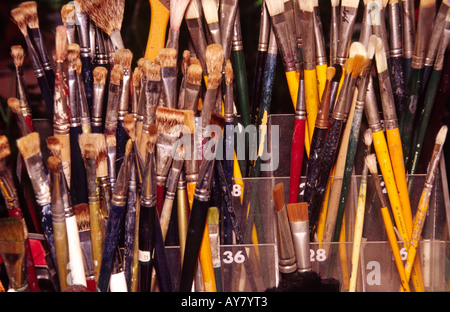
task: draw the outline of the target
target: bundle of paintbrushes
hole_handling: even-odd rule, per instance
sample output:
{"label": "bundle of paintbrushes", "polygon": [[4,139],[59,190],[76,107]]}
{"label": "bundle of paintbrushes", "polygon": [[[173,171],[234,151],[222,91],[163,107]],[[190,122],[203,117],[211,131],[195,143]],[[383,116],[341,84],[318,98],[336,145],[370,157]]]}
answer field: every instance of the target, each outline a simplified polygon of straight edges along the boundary
{"label": "bundle of paintbrushes", "polygon": [[[125,0],[77,0],[61,7],[61,24],[55,28],[55,42],[46,43],[40,29],[36,2],[24,2],[10,13],[22,34],[52,127],[49,137],[34,128],[23,71],[24,50],[19,46],[10,47],[15,66],[17,97],[7,101],[16,118],[21,137],[16,142],[23,167],[30,181],[36,204],[27,206],[33,219],[43,230],[42,238],[49,262],[56,272],[58,289],[64,291],[77,284],[99,292],[164,292],[181,291],[264,290],[272,287],[267,280],[268,254],[245,246],[267,243],[263,221],[266,206],[259,195],[258,178],[274,150],[289,149],[290,159],[279,159],[278,164],[290,161],[290,182],[285,187],[289,192],[286,202],[282,183],[273,187],[273,222],[279,236],[268,242],[277,244],[279,271],[283,281],[290,281],[296,273],[311,272],[310,243],[322,244],[327,256],[321,267],[333,278],[339,256],[343,280],[348,270],[345,252],[330,247],[331,243],[354,240],[352,265],[358,266],[358,255],[363,246],[364,209],[383,197],[366,186],[370,167],[364,164],[368,154],[377,159],[388,200],[382,199],[383,213],[390,212],[395,222],[384,222],[397,263],[398,257],[392,235],[394,229],[407,249],[417,248],[408,242],[419,235],[413,232],[414,210],[410,192],[415,180],[406,174],[418,173],[419,163],[430,161],[420,157],[428,121],[436,98],[450,36],[450,2],[446,0],[438,8],[435,0],[422,0],[416,9],[412,1],[353,0],[331,1],[329,32],[323,32],[322,2],[310,0],[262,0],[257,58],[252,90],[248,90],[239,0],[151,0],[150,30],[144,56],[127,48],[121,31],[126,5]],[[10,221],[2,223],[1,243],[14,239],[1,253],[15,253],[19,260],[9,264],[10,287],[18,292],[33,288],[35,279],[29,264],[23,262],[29,249],[26,229]],[[269,116],[277,100],[272,98],[275,81],[284,83],[296,115],[290,144],[274,147]],[[1,170],[0,182],[7,206],[15,209],[24,179],[13,180],[11,170]],[[424,290],[419,259],[410,256],[406,273],[415,291]],[[356,224],[347,225],[354,217],[345,204],[354,200],[351,190],[352,175],[362,174]],[[233,273],[222,267],[220,249],[234,245],[241,262],[232,265]],[[277,58],[281,59],[283,80],[275,80]],[[352,268],[351,291],[356,289],[357,266]],[[183,47],[180,35],[186,35],[189,46]],[[45,47],[55,47],[52,60]],[[417,22],[410,18],[417,8]],[[255,136],[250,135],[253,126],[257,126]],[[171,246],[179,247],[174,257]],[[353,39],[359,30],[359,40]]]}

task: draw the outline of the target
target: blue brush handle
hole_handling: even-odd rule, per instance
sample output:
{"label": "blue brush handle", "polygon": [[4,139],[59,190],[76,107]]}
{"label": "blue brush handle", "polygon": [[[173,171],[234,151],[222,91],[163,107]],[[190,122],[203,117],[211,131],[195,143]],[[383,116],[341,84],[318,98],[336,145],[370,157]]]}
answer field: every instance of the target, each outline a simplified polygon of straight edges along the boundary
{"label": "blue brush handle", "polygon": [[53,259],[53,262],[56,263],[56,252],[54,242],[53,225],[52,218],[51,207],[50,203],[40,207],[41,209],[41,220],[44,233],[45,236],[49,246],[51,255]]}
{"label": "blue brush handle", "polygon": [[88,105],[89,112],[89,116],[92,116],[93,98],[93,77],[91,65],[91,60],[90,56],[80,56],[81,61],[82,65],[82,77],[83,79],[85,92]]}
{"label": "blue brush handle", "polygon": [[156,214],[156,207],[148,207],[141,204],[140,210],[139,221],[139,267],[139,292],[149,292],[151,289],[151,274],[154,263],[152,253],[154,246],[153,224],[155,224]]}
{"label": "blue brush handle", "polygon": [[118,172],[122,165],[125,153],[126,143],[129,138],[129,137],[123,125],[123,120],[118,119],[118,122],[116,136],[116,172]]}
{"label": "blue brush handle", "polygon": [[[124,239],[124,266],[125,276],[129,290],[131,284],[132,270],[133,258],[135,242],[136,218],[136,204],[137,200],[136,179],[136,171],[134,165],[131,169],[127,201],[127,208],[125,216]],[[134,164],[132,161],[132,166]]]}

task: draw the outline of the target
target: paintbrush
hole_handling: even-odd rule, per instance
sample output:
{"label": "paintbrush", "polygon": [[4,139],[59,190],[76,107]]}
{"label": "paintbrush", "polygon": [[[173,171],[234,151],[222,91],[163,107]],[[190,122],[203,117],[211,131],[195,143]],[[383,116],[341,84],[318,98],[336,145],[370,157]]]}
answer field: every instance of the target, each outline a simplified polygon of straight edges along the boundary
{"label": "paintbrush", "polygon": [[108,173],[111,192],[114,190],[116,179],[116,144],[117,146],[116,140],[116,136],[114,135],[106,135],[105,140],[106,144],[107,162],[107,171]]}
{"label": "paintbrush", "polygon": [[150,24],[147,42],[144,57],[153,61],[154,61],[160,50],[160,49],[164,48],[166,40],[166,32],[170,17],[170,0],[149,0],[150,6]]}
{"label": "paintbrush", "polygon": [[56,264],[59,280],[59,284],[61,291],[64,291],[68,284],[67,277],[69,273],[67,268],[69,261],[69,255],[67,231],[66,227],[65,218],[64,204],[60,178],[60,161],[54,156],[50,156],[48,160],[48,166],[50,174],[51,196],[51,206],[52,220],[54,235],[54,240],[56,256]]}
{"label": "paintbrush", "polygon": [[402,41],[404,61],[405,61],[404,68],[405,72],[404,73],[406,84],[409,80],[410,75],[412,58],[414,49],[416,29],[416,18],[415,1],[411,0],[402,0],[402,35],[403,41]]}
{"label": "paintbrush", "polygon": [[[328,130],[331,93],[331,84],[334,79],[336,69],[331,65],[327,70],[327,83],[325,87],[318,113],[315,123],[315,127],[311,142],[310,153],[307,162],[306,177],[304,195],[304,201],[308,202],[311,198],[317,177],[320,169],[319,164],[319,159],[326,137]],[[295,198],[299,199],[297,190]]]}
{"label": "paintbrush", "polygon": [[29,292],[26,270],[26,263],[25,258],[26,254],[25,241],[25,232],[23,219],[15,218],[0,218],[0,252],[7,271],[9,286],[9,291],[20,292]]}
{"label": "paintbrush", "polygon": [[131,112],[133,115],[135,121],[137,121],[138,117],[139,107],[139,103],[141,88],[141,82],[143,78],[143,74],[140,67],[136,66],[133,71],[132,78],[131,102]]}
{"label": "paintbrush", "polygon": [[87,175],[86,176],[87,180],[86,180],[89,197],[88,198],[90,229],[90,236],[92,247],[92,255],[94,275],[95,280],[97,281],[100,267],[103,247],[103,220],[100,201],[100,194],[98,186],[96,173],[97,159],[97,154],[96,145],[100,139],[96,141],[96,136],[100,136],[102,134],[82,134],[79,138],[79,142],[85,165]]}
{"label": "paintbrush", "polygon": [[190,210],[187,193],[187,188],[186,183],[185,172],[186,171],[182,170],[178,181],[177,190],[177,196],[176,200],[177,206],[178,228],[179,239],[180,251],[180,263],[183,263],[183,259],[185,248],[185,243],[187,232],[187,228],[189,217],[189,210]]}
{"label": "paintbrush", "polygon": [[82,65],[80,57],[77,57],[76,62],[76,77],[78,94],[79,104],[79,111],[81,127],[83,133],[91,133],[92,131],[91,127],[90,112],[88,100],[85,89],[82,76]]}
{"label": "paintbrush", "polygon": [[221,264],[220,257],[220,225],[219,221],[220,215],[219,209],[216,207],[210,207],[208,210],[207,222],[208,226],[209,237],[211,249],[213,267],[214,269],[215,282],[217,291],[219,292],[223,291],[222,282]]}
{"label": "paintbrush", "polygon": [[311,270],[310,249],[309,229],[308,208],[307,203],[303,202],[297,203],[291,203],[286,205],[287,213],[290,227],[292,235],[292,239],[296,258],[297,272],[306,272]]}
{"label": "paintbrush", "polygon": [[230,59],[232,43],[231,45],[232,34],[236,18],[236,15],[238,11],[238,0],[226,0],[224,1],[220,1],[219,8],[219,19],[221,39],[220,41],[224,51],[224,59],[226,60]]}
{"label": "paintbrush", "polygon": [[288,218],[284,195],[284,187],[283,183],[277,183],[273,189],[272,193],[277,223],[277,233],[279,249],[278,250],[278,269],[282,275],[292,273],[297,270],[296,257],[291,231]]}
{"label": "paintbrush", "polygon": [[201,0],[191,0],[189,4],[186,9],[185,16],[185,20],[193,46],[194,46],[196,56],[199,60],[203,70],[204,75],[208,74],[207,73],[206,66],[205,54],[207,43],[203,26],[203,16],[202,11]]}
{"label": "paintbrush", "polygon": [[370,16],[372,25],[372,30],[373,34],[379,37],[382,41],[384,48],[388,66],[390,65],[390,47],[388,39],[388,32],[386,28],[386,20],[385,13],[387,4],[389,0],[376,0],[368,3],[367,5],[370,12]]}
{"label": "paintbrush", "polygon": [[103,128],[103,111],[105,95],[105,90],[106,82],[108,74],[108,70],[102,66],[96,66],[93,71],[93,81],[94,79],[93,88],[93,105],[91,119],[91,133],[102,133],[104,129]]}
{"label": "paintbrush", "polygon": [[338,0],[330,0],[331,6],[330,29],[329,33],[330,35],[330,56],[329,60],[331,65],[337,64],[337,60],[336,58],[338,45],[340,24],[339,16],[340,10],[340,1]]}
{"label": "paintbrush", "polygon": [[61,10],[61,19],[63,24],[66,28],[68,41],[69,44],[76,43],[77,41],[76,37],[75,16],[75,5],[68,3],[70,4],[66,4],[62,5]]}
{"label": "paintbrush", "polygon": [[381,187],[380,179],[378,175],[377,168],[377,159],[375,154],[371,154],[366,157],[366,164],[370,171],[371,175],[378,197],[380,201],[381,211],[386,231],[388,238],[393,254],[400,279],[401,285],[404,291],[410,291],[409,285],[407,281],[402,259],[401,257],[400,250],[398,245],[397,238],[392,221],[388,208],[388,203],[384,194]]}
{"label": "paintbrush", "polygon": [[[222,46],[214,43],[209,45],[208,46],[205,53],[206,64],[208,73],[209,76],[212,73],[223,73],[223,68],[225,64],[224,54]],[[222,113],[223,111],[222,88],[216,87],[217,88],[215,97],[216,101],[214,107],[213,105],[212,111],[216,113]],[[207,89],[209,84],[208,79],[208,75],[205,78],[205,82]],[[203,100],[202,105],[202,110],[204,105]]]}
{"label": "paintbrush", "polygon": [[195,63],[189,65],[187,69],[186,76],[186,80],[184,92],[184,99],[183,101],[184,105],[184,109],[192,110],[196,116],[197,115],[198,109],[198,103],[201,93],[202,78],[203,78],[201,65]]}
{"label": "paintbrush", "polygon": [[447,134],[448,129],[446,125],[443,125],[436,136],[434,148],[427,172],[426,177],[415,217],[413,227],[410,244],[408,250],[408,254],[405,265],[406,280],[409,281],[415,262],[416,256],[421,234],[427,213],[429,203],[433,186],[434,186],[435,181],[440,159]]}
{"label": "paintbrush", "polygon": [[118,172],[121,166],[125,151],[125,148],[128,137],[123,125],[125,115],[127,115],[129,111],[130,102],[131,84],[131,66],[133,58],[133,53],[128,49],[120,49],[116,51],[114,58],[114,64],[121,64],[123,69],[123,75],[118,110],[118,121],[116,135],[116,144],[117,148],[116,155],[116,171]]}
{"label": "paintbrush", "polygon": [[190,51],[188,50],[184,50],[182,56],[181,64],[180,66],[182,75],[181,82],[179,88],[177,103],[177,109],[184,109],[185,105],[184,101],[185,95],[186,78],[188,66],[189,66],[190,58]]}
{"label": "paintbrush", "polygon": [[91,1],[79,0],[82,9],[83,9],[94,24],[108,35],[113,46],[114,50],[125,48],[123,42],[121,33],[120,33],[122,25],[125,4],[125,0],[106,0],[108,1],[101,0]]}
{"label": "paintbrush", "polygon": [[[216,99],[218,91],[222,78],[222,73],[219,71],[212,71],[208,76],[208,83],[206,92],[203,101],[203,106],[200,114],[201,120],[200,130],[203,134],[202,139],[202,150],[208,139],[209,130],[208,127],[212,119],[213,114],[215,113],[215,109]],[[200,158],[200,163],[204,156],[203,151],[199,150],[197,151]]]}
{"label": "paintbrush", "polygon": [[32,114],[31,109],[29,105],[29,97],[28,88],[26,87],[26,83],[24,74],[23,63],[25,54],[23,48],[19,45],[11,46],[11,55],[15,66],[16,78],[16,96],[19,100],[19,102],[21,113],[27,124],[29,129],[33,132]]}
{"label": "paintbrush", "polygon": [[202,9],[204,18],[205,19],[208,30],[209,37],[211,38],[211,43],[216,44],[222,44],[221,40],[221,36],[219,20],[219,12],[218,14],[219,6],[216,0],[201,0]]}
{"label": "paintbrush", "polygon": [[356,21],[357,13],[358,12],[359,0],[341,0],[340,11],[339,34],[338,44],[336,52],[336,60],[338,64],[344,67],[345,61],[348,57],[353,32]]}
{"label": "paintbrush", "polygon": [[28,28],[26,23],[25,14],[22,8],[19,7],[11,10],[11,15],[18,27],[20,31],[24,37],[27,47],[28,54],[37,80],[39,85],[40,90],[48,112],[51,117],[53,114],[53,93],[49,86],[44,70],[39,58],[38,53],[31,40],[28,33]]}
{"label": "paintbrush", "polygon": [[322,22],[318,0],[314,0],[313,6],[313,15],[314,29],[315,45],[316,65],[316,69],[318,81],[318,85],[319,99],[321,99],[325,87],[326,81],[327,58],[326,53],[326,46],[324,38]]}
{"label": "paintbrush", "polygon": [[444,30],[439,45],[434,63],[434,66],[431,72],[425,95],[423,108],[420,113],[420,125],[414,147],[411,154],[411,164],[407,171],[411,174],[416,174],[418,169],[420,157],[423,149],[423,145],[431,116],[438,90],[439,82],[441,79],[444,62],[445,57],[444,57],[446,49],[450,40],[450,13],[447,13]]}
{"label": "paintbrush", "polygon": [[165,107],[173,109],[177,108],[177,50],[170,48],[165,48],[160,50],[158,55],[161,68],[162,97],[163,101]]}
{"label": "paintbrush", "polygon": [[23,116],[21,108],[19,99],[18,99],[14,97],[7,98],[7,102],[8,106],[13,113],[16,117],[17,125],[21,136],[27,135],[28,134],[32,132],[27,123],[24,116]]}
{"label": "paintbrush", "polygon": [[179,42],[180,28],[182,22],[185,14],[186,9],[189,4],[191,0],[170,0],[169,21],[169,25],[168,36],[165,47],[168,48],[172,48],[178,51]]}
{"label": "paintbrush", "polygon": [[364,0],[364,8],[362,20],[361,24],[361,28],[359,36],[359,42],[361,42],[367,49],[370,36],[373,34],[372,24],[371,17],[371,6],[368,5],[373,1],[368,0]]}
{"label": "paintbrush", "polygon": [[42,159],[40,143],[40,136],[38,132],[33,132],[16,140],[17,147],[24,160],[32,185],[35,195],[36,201],[41,213],[41,219],[44,235],[49,245],[53,260],[56,260],[55,253],[51,210],[51,205],[50,184],[46,169]]}
{"label": "paintbrush", "polygon": [[28,1],[20,3],[20,7],[23,11],[29,29],[29,33],[38,52],[40,57],[41,61],[45,74],[49,87],[52,92],[54,91],[55,75],[52,65],[45,46],[39,24],[39,20],[36,1]]}
{"label": "paintbrush", "polygon": [[287,28],[295,30],[288,32],[291,50],[294,60],[297,71],[297,74],[300,70],[301,62],[302,60],[300,51],[298,47],[298,36],[297,29],[298,31],[297,25],[299,21],[296,21],[296,16],[300,10],[298,4],[297,6],[298,12],[294,11],[294,4],[292,0],[283,0],[284,12]]}
{"label": "paintbrush", "polygon": [[111,200],[111,208],[108,215],[107,224],[105,231],[104,244],[103,246],[102,257],[97,285],[97,292],[107,292],[113,270],[114,262],[118,245],[124,217],[125,213],[126,200],[128,191],[128,184],[130,169],[130,159],[133,157],[132,152],[132,144],[130,139],[127,144],[123,162],[117,176],[116,185]]}
{"label": "paintbrush", "polygon": [[110,79],[108,92],[108,96],[107,111],[105,120],[104,125],[104,135],[116,135],[117,128],[118,122],[118,111],[119,107],[121,90],[121,86],[123,78],[123,67],[119,64],[115,64],[113,68],[110,73]]}
{"label": "paintbrush", "polygon": [[[79,237],[83,258],[84,268],[86,276],[86,282],[88,283],[95,280],[93,253],[91,236],[91,232],[90,209],[89,204],[83,203],[82,204],[74,205],[73,209],[75,214],[77,225]],[[91,145],[91,152],[94,153],[93,148]]]}
{"label": "paintbrush", "polygon": [[400,129],[405,166],[408,167],[411,148],[413,137],[413,132],[418,104],[418,98],[422,89],[424,64],[426,55],[426,51],[431,35],[432,28],[435,15],[435,7],[436,1],[432,0],[420,0],[419,14],[416,31],[411,66],[407,88],[407,99],[405,105],[405,109],[400,120],[399,127]]}

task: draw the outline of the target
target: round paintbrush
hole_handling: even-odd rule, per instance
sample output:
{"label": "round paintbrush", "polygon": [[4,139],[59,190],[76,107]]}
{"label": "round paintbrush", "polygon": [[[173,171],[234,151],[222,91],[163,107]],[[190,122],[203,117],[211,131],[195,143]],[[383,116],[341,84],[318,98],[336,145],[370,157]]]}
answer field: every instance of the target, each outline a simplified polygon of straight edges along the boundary
{"label": "round paintbrush", "polygon": [[68,41],[69,44],[74,43],[76,43],[76,39],[75,16],[75,6],[72,4],[64,4],[61,8],[61,17],[63,24],[66,28]]}
{"label": "round paintbrush", "polygon": [[94,88],[93,95],[93,105],[91,119],[91,133],[101,133],[104,131],[103,126],[103,111],[105,96],[105,90],[106,82],[108,74],[108,70],[102,66],[96,66],[93,71],[93,81],[94,79],[93,88]]}
{"label": "round paintbrush", "polygon": [[159,63],[161,67],[162,96],[163,102],[165,107],[173,109],[177,107],[177,50],[173,48],[164,48],[159,51]]}
{"label": "round paintbrush", "polygon": [[8,106],[13,113],[16,117],[17,123],[20,133],[21,136],[23,136],[31,133],[32,132],[28,125],[28,124],[22,112],[19,99],[18,99],[14,97],[7,98],[7,102]]}

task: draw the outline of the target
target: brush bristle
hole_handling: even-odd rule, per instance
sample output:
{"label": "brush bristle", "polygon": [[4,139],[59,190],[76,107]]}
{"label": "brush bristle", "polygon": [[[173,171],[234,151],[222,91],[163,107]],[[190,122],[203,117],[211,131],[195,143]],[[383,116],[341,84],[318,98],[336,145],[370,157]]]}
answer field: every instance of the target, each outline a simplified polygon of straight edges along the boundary
{"label": "brush bristle", "polygon": [[133,87],[138,88],[139,88],[141,82],[142,76],[142,75],[141,71],[139,67],[135,67],[132,77],[133,77]]}
{"label": "brush bristle", "polygon": [[106,144],[107,148],[109,146],[116,146],[117,144],[117,139],[115,135],[107,135],[105,141],[106,139]]}
{"label": "brush bristle", "polygon": [[94,136],[94,144],[96,151],[96,169],[97,177],[104,177],[108,176],[107,155],[107,153],[105,137],[103,134],[99,134],[95,133]]}
{"label": "brush bristle", "polygon": [[211,207],[209,208],[208,209],[207,219],[208,221],[208,225],[219,225],[220,213],[218,208],[216,207]]}
{"label": "brush bristle", "polygon": [[350,74],[352,73],[354,60],[353,58],[348,58],[345,62],[344,66],[345,72],[346,74]]}
{"label": "brush bristle", "polygon": [[129,155],[131,153],[133,146],[133,141],[130,139],[129,139],[126,144],[125,149],[125,155]]}
{"label": "brush bristle", "polygon": [[445,125],[441,127],[436,137],[436,144],[443,145],[445,141],[447,135],[448,127]]}
{"label": "brush bristle", "polygon": [[55,58],[57,62],[63,62],[66,57],[67,57],[68,43],[66,30],[66,26],[60,25],[56,27],[55,44]]}
{"label": "brush bristle", "polygon": [[372,145],[373,139],[372,135],[372,131],[369,127],[365,132],[364,134],[364,138],[363,140],[366,146],[366,147],[370,147]]}
{"label": "brush bristle", "polygon": [[58,174],[58,173],[60,169],[60,160],[56,157],[52,155],[51,157],[50,155],[47,162],[48,168],[53,174]]}
{"label": "brush bristle", "polygon": [[200,18],[201,14],[201,7],[199,4],[199,0],[191,0],[189,4],[186,9],[185,14],[185,18],[188,19]]}
{"label": "brush bristle", "polygon": [[329,66],[326,71],[326,79],[329,81],[333,80],[334,77],[336,73],[336,68],[332,66]]}
{"label": "brush bristle", "polygon": [[125,5],[125,0],[78,0],[81,6],[83,11],[87,13],[89,17],[94,23],[98,27],[102,30],[110,36],[114,29],[121,30],[124,13]]}
{"label": "brush bristle", "polygon": [[78,231],[83,231],[90,230],[90,216],[89,205],[85,203],[81,203],[81,204],[74,205],[74,207],[73,207],[77,223]]}
{"label": "brush bristle", "polygon": [[[25,242],[25,226],[23,220],[19,218],[9,217],[5,218],[0,218],[0,242]],[[24,244],[22,252],[26,251],[25,250],[25,246]]]}
{"label": "brush bristle", "polygon": [[11,10],[11,15],[19,29],[24,36],[28,36],[28,30],[26,22],[26,17],[24,13],[22,8],[18,7]]}
{"label": "brush bristle", "polygon": [[124,117],[123,121],[123,125],[129,136],[132,141],[135,141],[136,136],[135,131],[135,123],[133,114],[128,114]]}
{"label": "brush bristle", "polygon": [[83,133],[79,135],[78,140],[79,145],[80,149],[83,159],[90,158],[95,158],[95,150],[93,155],[91,154],[89,155],[94,157],[88,157],[86,151],[88,145],[92,148],[94,148],[94,136],[90,133]]}
{"label": "brush bristle", "polygon": [[101,66],[98,66],[94,68],[93,73],[93,78],[94,84],[98,84],[105,85],[106,83],[106,82],[108,71],[105,67]]}
{"label": "brush bristle", "polygon": [[51,155],[56,157],[59,159],[61,159],[61,145],[60,141],[57,137],[53,136],[49,136],[46,140],[47,147]]}
{"label": "brush bristle", "polygon": [[369,40],[367,50],[367,57],[372,60],[375,54],[377,38],[379,38],[375,35],[371,35],[369,38]]}
{"label": "brush bristle", "polygon": [[24,57],[25,59],[25,54],[23,49],[21,45],[14,45],[12,46],[11,47],[11,55],[13,59],[14,65],[17,67],[19,67],[23,65]]}
{"label": "brush bristle", "polygon": [[156,112],[156,124],[158,128],[158,133],[166,133],[172,135],[179,136],[181,129],[180,125],[184,125],[185,121],[186,115],[182,110],[172,109],[164,107],[157,107]]}
{"label": "brush bristle", "polygon": [[186,73],[187,69],[189,66],[190,55],[190,51],[188,50],[184,50],[182,56],[182,61],[181,65],[183,76]]}
{"label": "brush bristle", "polygon": [[174,155],[173,158],[175,160],[183,160],[185,156],[185,151],[182,145],[180,145],[176,150]]}
{"label": "brush bristle", "polygon": [[194,133],[195,129],[195,116],[194,111],[190,110],[182,110],[185,119],[184,124],[188,129],[189,133]]}
{"label": "brush bristle", "polygon": [[219,19],[218,8],[216,0],[201,0],[204,16],[207,23],[207,24],[218,23]]}
{"label": "brush bristle", "polygon": [[298,1],[299,5],[300,5],[300,9],[303,11],[309,12],[313,12],[314,8],[314,1],[310,0],[300,0],[302,1]]}
{"label": "brush bristle", "polygon": [[75,22],[75,6],[71,4],[66,4],[62,6],[61,11],[61,15],[62,21],[63,23],[72,24]]}
{"label": "brush bristle", "polygon": [[89,143],[85,145],[82,154],[84,159],[95,159],[96,155],[96,153],[95,146],[93,144]]}
{"label": "brush bristle", "polygon": [[161,79],[161,67],[160,65],[150,61],[149,62],[145,62],[143,65],[144,74],[147,78],[148,81],[160,81]]}
{"label": "brush bristle", "polygon": [[[282,0],[267,0],[265,1],[267,9],[270,15],[273,16],[280,14],[284,12],[284,1]],[[302,6],[304,2],[311,2],[308,0],[306,1],[299,1],[300,7]]]}
{"label": "brush bristle", "polygon": [[214,112],[211,114],[211,118],[210,123],[212,125],[216,125],[220,127],[222,129],[224,128],[225,122],[224,116],[219,113]]}
{"label": "brush bristle", "polygon": [[70,69],[75,70],[76,68],[76,60],[80,57],[80,53],[81,49],[78,43],[72,43],[68,45],[67,50],[67,59],[69,66]]}
{"label": "brush bristle", "polygon": [[189,66],[194,65],[192,64],[200,65],[201,67],[201,63],[199,59],[195,57],[192,57],[192,55],[189,59]]}
{"label": "brush bristle", "polygon": [[20,3],[20,6],[23,10],[26,17],[27,23],[29,27],[34,29],[39,28],[39,22],[37,8],[37,3],[34,1],[28,1]]}
{"label": "brush bristle", "polygon": [[387,61],[384,46],[383,41],[381,38],[377,38],[377,40],[375,50],[375,58],[376,62],[377,70],[380,73],[385,71],[388,69],[387,65]]}
{"label": "brush bristle", "polygon": [[8,98],[7,103],[9,107],[14,114],[21,114],[20,103],[20,102],[17,98],[13,97],[9,97],[11,98]]}
{"label": "brush bristle", "polygon": [[190,2],[190,0],[170,0],[170,28],[173,30],[179,30],[186,10]]}
{"label": "brush bristle", "polygon": [[283,183],[280,183],[276,184],[272,192],[273,199],[274,203],[275,209],[277,212],[281,211],[285,205],[284,190],[284,185]]}
{"label": "brush bristle", "polygon": [[155,146],[157,138],[158,130],[157,125],[155,124],[151,124],[148,129],[147,144],[147,152],[153,153],[154,151]]}
{"label": "brush bristle", "polygon": [[207,90],[208,89],[216,89],[220,86],[222,78],[222,73],[217,71],[213,72],[211,72],[208,76]]}
{"label": "brush bristle", "polygon": [[225,83],[228,85],[232,83],[233,81],[234,74],[232,65],[230,60],[227,60],[225,66]]}
{"label": "brush bristle", "polygon": [[133,53],[128,49],[119,49],[115,52],[114,57],[114,64],[120,64],[125,69],[130,69],[131,67],[133,57]]}
{"label": "brush bristle", "polygon": [[377,174],[377,162],[376,155],[372,153],[372,154],[366,156],[365,159],[365,163],[367,164],[368,168],[372,175],[373,174]]}
{"label": "brush bristle", "polygon": [[30,158],[31,157],[41,152],[40,143],[40,136],[38,132],[33,132],[29,134],[17,139],[16,142],[18,148],[24,159]]}
{"label": "brush bristle", "polygon": [[177,63],[177,50],[173,48],[164,48],[159,51],[159,61],[161,68],[168,67],[176,67]]}
{"label": "brush bristle", "polygon": [[110,74],[110,83],[117,85],[120,85],[121,81],[123,78],[123,69],[122,65],[118,64],[115,64]]}
{"label": "brush bristle", "polygon": [[10,147],[8,139],[6,135],[1,135],[0,138],[0,160],[2,160],[10,156],[11,154]]}
{"label": "brush bristle", "polygon": [[224,63],[224,54],[223,47],[219,44],[211,44],[206,47],[205,57],[208,74],[212,72],[222,72],[222,68]]}
{"label": "brush bristle", "polygon": [[297,222],[308,221],[308,204],[305,202],[301,202],[297,203],[288,203],[286,207],[287,209],[288,217],[290,222]]}
{"label": "brush bristle", "polygon": [[202,80],[203,76],[202,69],[201,65],[195,64],[189,65],[186,76],[186,82],[192,84],[197,85],[201,85]]}

